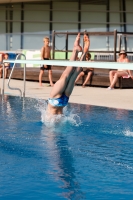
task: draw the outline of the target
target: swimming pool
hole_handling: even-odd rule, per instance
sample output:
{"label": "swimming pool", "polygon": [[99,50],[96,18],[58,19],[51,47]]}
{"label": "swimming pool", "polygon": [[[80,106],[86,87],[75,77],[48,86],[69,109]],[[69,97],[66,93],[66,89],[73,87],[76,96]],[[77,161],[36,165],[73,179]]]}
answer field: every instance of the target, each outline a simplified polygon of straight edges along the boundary
{"label": "swimming pool", "polygon": [[66,119],[63,123],[59,123],[53,127],[47,127],[41,120],[41,112],[43,100],[25,98],[24,102],[20,97],[6,96],[0,99],[0,199],[14,199],[12,200],[31,199],[47,200],[54,199],[72,199],[76,200],[85,199],[133,199],[133,115],[133,111],[94,106],[74,104],[69,104],[66,110]]}

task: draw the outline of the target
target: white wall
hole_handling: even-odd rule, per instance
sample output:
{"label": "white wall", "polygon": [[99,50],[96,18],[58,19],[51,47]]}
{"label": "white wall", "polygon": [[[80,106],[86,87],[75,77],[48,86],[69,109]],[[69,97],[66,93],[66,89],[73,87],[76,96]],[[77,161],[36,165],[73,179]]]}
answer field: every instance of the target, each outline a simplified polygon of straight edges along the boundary
{"label": "white wall", "polygon": [[110,17],[110,24],[111,22],[110,27],[110,31],[114,31],[114,29],[117,29],[117,31],[121,31],[124,29],[121,29],[120,21],[121,23],[120,16],[120,11],[119,13],[120,9],[120,1],[119,0],[115,1],[117,0],[110,0],[110,6],[109,4],[110,10],[110,15],[109,13]]}
{"label": "white wall", "polygon": [[[14,22],[13,23],[13,28],[12,41],[13,45],[12,43],[12,50],[15,50],[20,48],[21,34],[20,35],[21,31],[21,21],[20,23],[21,18],[21,14],[20,10],[21,8],[20,4],[16,4],[14,5],[13,18]],[[20,22],[15,22],[15,21],[19,21]]]}
{"label": "white wall", "polygon": [[6,25],[4,21],[5,19],[5,15],[4,6],[1,6],[0,15],[0,21],[1,19],[0,24],[0,51],[1,49],[6,50],[6,33],[5,35],[6,29]]}
{"label": "white wall", "polygon": [[36,49],[41,48],[41,47],[43,44],[43,37],[47,35],[48,37],[49,33],[49,11],[43,11],[45,10],[49,10],[49,5],[40,5],[35,4],[31,5],[32,4],[26,4],[24,7],[24,20],[26,21],[24,24],[24,41],[23,48],[27,49],[30,45],[30,49]]}
{"label": "white wall", "polygon": [[[78,10],[78,3],[76,2],[53,2],[53,30],[61,32],[78,32],[78,11],[75,11],[75,12],[72,10]],[[57,35],[55,41],[55,43],[56,49],[60,49],[62,50],[66,48],[65,43],[65,35]],[[69,38],[69,42],[68,49],[72,49],[73,41],[73,37]]]}
{"label": "white wall", "polygon": [[[50,36],[50,4],[40,4],[36,2],[36,4],[33,2],[24,4],[24,22],[23,45],[23,49],[40,49],[43,44],[43,37]],[[79,15],[78,6],[78,2],[57,2],[53,1],[53,9],[52,14],[53,16],[52,29],[59,32],[61,31],[64,32],[78,32],[78,13]],[[6,21],[5,23],[6,16],[5,5],[0,5],[0,37],[1,43],[0,48],[4,50],[6,49],[6,40],[7,42],[8,49],[16,50],[21,48],[21,4],[13,4],[13,21],[12,25],[14,34],[10,35],[10,22],[8,22],[8,28],[9,34],[5,35],[6,29]],[[106,5],[102,5],[84,4],[81,1],[81,21],[80,25],[81,27],[81,31],[87,30],[88,31],[107,31],[107,26],[106,22],[107,18]],[[109,30],[113,32],[115,28],[118,31],[123,31],[123,17],[123,13],[120,14],[120,10],[122,9],[122,5],[120,4],[120,0],[110,0],[110,8],[109,17],[110,21]],[[91,44],[90,49],[108,49],[108,45],[107,41],[109,41],[109,49],[113,50],[114,46],[114,42],[113,37],[108,37],[104,36],[98,37],[94,36],[90,36]],[[133,0],[125,0],[126,4],[126,9],[127,31],[133,31]],[[65,50],[65,35],[57,35],[55,45],[57,49],[61,50]],[[128,36],[127,40],[128,48],[131,50],[133,47],[132,38]],[[68,49],[72,49],[73,42],[75,36],[68,37],[69,41]],[[10,17],[8,14],[8,20]],[[81,42],[82,44],[82,37]]]}

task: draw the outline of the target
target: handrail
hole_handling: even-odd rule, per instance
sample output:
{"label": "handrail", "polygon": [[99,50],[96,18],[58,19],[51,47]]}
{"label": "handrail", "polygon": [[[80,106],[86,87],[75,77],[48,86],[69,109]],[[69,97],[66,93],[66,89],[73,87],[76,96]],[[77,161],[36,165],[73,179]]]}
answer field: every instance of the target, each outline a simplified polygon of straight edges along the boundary
{"label": "handrail", "polygon": [[[14,64],[11,71],[10,75],[8,79],[8,83],[7,84],[9,89],[14,90],[18,90],[20,92],[20,96],[22,97],[22,93],[21,89],[17,88],[14,88],[10,87],[9,83],[10,85],[10,79],[11,81],[12,74],[14,70],[16,62],[15,64],[14,60],[9,60],[11,61],[7,60],[3,60],[3,65],[2,63],[3,67],[3,82],[2,95],[4,95],[4,85],[5,81],[4,80],[4,74],[5,76],[4,72],[5,74],[4,69],[4,63],[7,62],[12,63],[13,61]],[[26,78],[26,64],[25,62],[24,69],[24,84],[23,97],[25,97],[25,90],[26,80],[25,82]],[[26,56],[23,54],[21,53],[17,55],[16,60],[17,60],[19,56],[24,56],[24,57],[26,61]]]}

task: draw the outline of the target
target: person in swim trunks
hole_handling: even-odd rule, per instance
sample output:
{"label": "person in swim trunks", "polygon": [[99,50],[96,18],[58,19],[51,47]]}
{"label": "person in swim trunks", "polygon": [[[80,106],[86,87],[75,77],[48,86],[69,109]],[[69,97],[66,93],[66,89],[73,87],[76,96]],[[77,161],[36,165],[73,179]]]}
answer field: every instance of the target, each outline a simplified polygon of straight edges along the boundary
{"label": "person in swim trunks", "polygon": [[[50,94],[50,98],[48,99],[48,103],[47,112],[53,115],[63,114],[63,108],[68,104],[69,98],[73,90],[75,83],[75,81],[77,77],[81,70],[81,67],[71,67],[67,66],[60,78],[55,84]],[[79,45],[80,41],[80,34],[79,32],[74,43],[73,51],[70,60],[72,61],[76,60],[78,52],[82,51],[82,47]],[[80,61],[84,60],[86,54],[88,50],[89,46],[85,45],[83,51],[83,53],[80,59]]]}
{"label": "person in swim trunks", "polygon": [[[51,70],[51,65],[46,65],[46,68],[43,64],[40,68],[40,70],[44,70],[42,71],[47,70]],[[49,60],[49,58],[45,58],[42,60]]]}
{"label": "person in swim trunks", "polygon": [[[119,77],[124,77],[122,76],[127,77],[125,76],[130,77],[133,79],[133,76],[130,70],[119,69],[117,70],[112,70],[109,72],[110,86],[106,89],[110,90],[114,89],[114,87]],[[120,50],[119,57],[117,60],[117,62],[124,62],[128,63],[129,61],[127,57],[127,53],[123,50],[121,52]]]}
{"label": "person in swim trunks", "polygon": [[[51,59],[51,55],[50,52],[51,54],[51,49],[49,45],[49,39],[50,38],[46,37],[42,40],[44,41],[44,45],[41,50],[41,59],[43,60],[47,60]],[[52,79],[52,70],[50,65],[44,65],[40,67],[39,82],[40,86],[42,86],[42,77],[44,73],[44,70],[48,70],[48,74],[51,87],[52,86],[54,85]]]}

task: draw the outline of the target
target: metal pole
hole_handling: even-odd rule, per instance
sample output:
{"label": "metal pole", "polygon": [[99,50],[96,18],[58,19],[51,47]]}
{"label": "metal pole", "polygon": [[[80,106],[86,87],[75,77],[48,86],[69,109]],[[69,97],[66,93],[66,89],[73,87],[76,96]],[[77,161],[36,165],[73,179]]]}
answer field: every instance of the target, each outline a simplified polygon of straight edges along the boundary
{"label": "metal pole", "polygon": [[53,29],[52,38],[52,59],[54,59],[55,47],[55,31]]}
{"label": "metal pole", "polygon": [[2,92],[2,96],[4,96],[4,92],[5,84],[5,77],[4,79],[5,75],[5,72],[4,63],[2,63],[3,73],[3,79]]}
{"label": "metal pole", "polygon": [[[9,89],[14,90],[18,90],[20,93],[21,98],[22,97],[22,93],[21,89],[17,88],[13,88],[9,86],[11,85],[9,85],[12,74],[15,67],[15,62],[14,64],[9,77],[8,82],[7,84]],[[25,63],[24,72],[24,89],[23,94],[25,97],[25,84],[26,70],[26,65]],[[23,55],[25,58],[26,61],[26,58],[24,54],[19,54],[18,56],[17,54],[16,61],[20,55]]]}
{"label": "metal pole", "polygon": [[[26,63],[24,66],[24,86],[23,97],[25,97],[25,93],[26,83]],[[25,60],[26,60],[26,59],[25,58]]]}
{"label": "metal pole", "polygon": [[80,32],[81,28],[81,0],[78,0],[78,32]]}
{"label": "metal pole", "polygon": [[114,61],[116,61],[116,52],[117,40],[117,30],[115,28],[114,33]]}
{"label": "metal pole", "polygon": [[122,35],[119,35],[119,42],[118,40],[119,48],[119,53],[121,51],[121,47],[122,39]]}
{"label": "metal pole", "polygon": [[15,63],[10,74],[7,85],[8,85],[8,88],[12,90],[18,90],[20,93],[21,98],[22,96],[22,91],[18,88],[11,88],[9,84],[10,84],[10,80],[15,66]]}
{"label": "metal pole", "polygon": [[68,59],[68,51],[67,53],[68,49],[68,31],[66,34],[66,52],[65,59]]}

